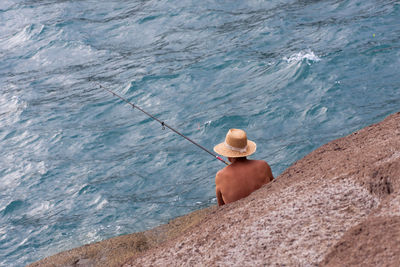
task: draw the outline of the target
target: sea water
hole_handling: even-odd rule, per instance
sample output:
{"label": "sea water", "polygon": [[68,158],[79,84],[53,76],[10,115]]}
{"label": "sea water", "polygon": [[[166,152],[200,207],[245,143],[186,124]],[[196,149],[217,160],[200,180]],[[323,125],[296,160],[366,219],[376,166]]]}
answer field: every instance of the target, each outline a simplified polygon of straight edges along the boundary
{"label": "sea water", "polygon": [[249,139],[257,142],[257,152],[250,158],[263,159],[270,163],[275,176],[319,146],[375,122],[400,109],[400,1],[348,0],[304,1],[284,0],[262,1],[200,1],[164,0],[158,1],[40,0],[1,0],[0,5],[0,266],[22,266],[50,255],[89,243],[154,227],[183,214],[215,204],[214,177],[223,164],[187,141],[100,88],[99,84],[118,93],[210,150],[223,140],[228,128],[241,128],[247,131]]}

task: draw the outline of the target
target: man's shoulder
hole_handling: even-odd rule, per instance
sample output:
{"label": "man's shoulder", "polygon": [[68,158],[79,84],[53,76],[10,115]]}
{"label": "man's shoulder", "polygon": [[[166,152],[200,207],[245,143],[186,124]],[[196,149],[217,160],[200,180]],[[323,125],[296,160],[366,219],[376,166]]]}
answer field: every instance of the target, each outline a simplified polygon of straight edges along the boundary
{"label": "man's shoulder", "polygon": [[254,168],[258,169],[259,171],[266,172],[270,172],[271,170],[271,168],[267,162],[263,160],[255,160],[253,164]]}
{"label": "man's shoulder", "polygon": [[225,168],[220,170],[216,173],[216,177],[220,177],[224,176],[226,171]]}
{"label": "man's shoulder", "polygon": [[268,168],[269,166],[269,165],[266,161],[262,160],[252,160],[252,162],[251,160],[252,164],[262,167]]}
{"label": "man's shoulder", "polygon": [[216,181],[224,179],[225,176],[227,176],[227,171],[228,173],[227,167],[230,167],[228,166],[220,170],[216,173],[215,181],[216,179]]}

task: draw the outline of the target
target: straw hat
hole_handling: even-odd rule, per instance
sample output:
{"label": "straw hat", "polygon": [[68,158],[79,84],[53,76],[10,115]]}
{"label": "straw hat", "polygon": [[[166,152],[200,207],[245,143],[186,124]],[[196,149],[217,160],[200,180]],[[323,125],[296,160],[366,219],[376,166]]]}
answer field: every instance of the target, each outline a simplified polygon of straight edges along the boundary
{"label": "straw hat", "polygon": [[219,144],[214,147],[214,151],[222,156],[234,158],[239,157],[244,157],[248,156],[252,154],[256,151],[256,144],[252,141],[248,140],[247,137],[246,132],[240,129],[230,129],[227,134],[224,142]]}

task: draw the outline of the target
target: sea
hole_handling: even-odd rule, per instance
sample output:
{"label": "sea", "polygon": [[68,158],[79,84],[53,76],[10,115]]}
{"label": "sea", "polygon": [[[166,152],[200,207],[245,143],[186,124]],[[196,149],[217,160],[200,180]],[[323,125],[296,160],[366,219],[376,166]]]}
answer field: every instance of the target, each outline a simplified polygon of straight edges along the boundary
{"label": "sea", "polygon": [[200,1],[178,0],[0,0],[0,266],[23,266],[59,252],[112,237],[150,229],[184,214],[216,204],[214,179],[217,171],[226,165],[106,90],[111,90],[209,150],[222,141],[230,128],[244,129],[249,139],[257,143],[257,151],[249,158],[267,160],[276,178],[292,164],[323,144],[380,121],[390,114],[400,111],[400,1],[388,0],[254,0],[240,1],[208,0]]}

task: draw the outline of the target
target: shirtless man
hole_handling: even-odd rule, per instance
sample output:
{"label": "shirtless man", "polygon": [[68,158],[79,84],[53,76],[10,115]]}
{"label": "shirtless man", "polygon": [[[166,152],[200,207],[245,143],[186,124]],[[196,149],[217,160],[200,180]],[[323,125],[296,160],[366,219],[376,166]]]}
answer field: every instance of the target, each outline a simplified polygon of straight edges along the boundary
{"label": "shirtless man", "polygon": [[224,142],[215,146],[214,151],[219,154],[228,158],[228,160],[232,163],[216,173],[215,184],[216,182],[216,194],[219,206],[241,199],[249,195],[254,191],[258,189],[263,185],[273,180],[274,178],[270,167],[267,162],[260,160],[248,160],[246,157],[252,154],[256,151],[256,144],[252,141],[248,140],[245,131],[238,129],[230,129],[227,134]]}

